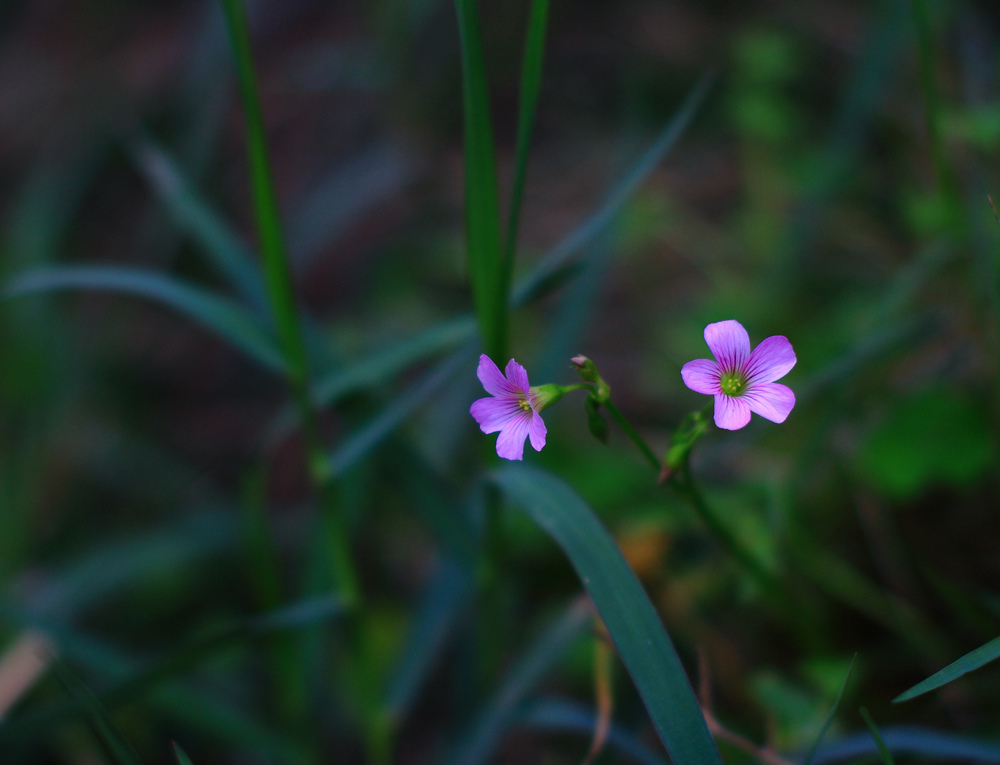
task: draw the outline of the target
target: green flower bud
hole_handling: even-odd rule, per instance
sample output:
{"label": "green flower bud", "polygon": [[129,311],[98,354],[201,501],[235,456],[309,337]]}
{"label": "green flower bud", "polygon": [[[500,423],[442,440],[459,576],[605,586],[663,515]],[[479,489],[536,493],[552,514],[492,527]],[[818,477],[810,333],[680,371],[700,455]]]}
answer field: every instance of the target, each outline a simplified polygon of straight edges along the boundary
{"label": "green flower bud", "polygon": [[599,374],[596,366],[592,360],[585,356],[580,355],[572,358],[571,361],[575,367],[580,377],[587,382],[597,382],[599,379]]}

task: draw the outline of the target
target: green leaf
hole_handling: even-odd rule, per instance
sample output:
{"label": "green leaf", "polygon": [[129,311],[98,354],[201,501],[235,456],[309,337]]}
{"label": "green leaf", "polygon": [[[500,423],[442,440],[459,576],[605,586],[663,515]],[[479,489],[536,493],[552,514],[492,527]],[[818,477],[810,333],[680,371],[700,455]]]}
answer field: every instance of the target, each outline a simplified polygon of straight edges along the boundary
{"label": "green leaf", "polygon": [[978,668],[1000,657],[1000,636],[968,653],[893,699],[893,703],[898,703],[910,700],[949,683],[961,676]]}
{"label": "green leaf", "polygon": [[117,681],[97,695],[76,694],[76,702],[28,716],[0,723],[0,741],[39,733],[60,724],[75,720],[84,715],[94,715],[94,702],[108,708],[113,708],[137,697],[151,692],[166,681],[174,679],[214,654],[237,643],[277,631],[300,628],[328,620],[342,614],[343,605],[339,598],[327,596],[307,599],[265,614],[249,617],[213,628],[198,636],[181,641],[179,645],[155,661]]}
{"label": "green leaf", "polygon": [[267,289],[280,341],[286,358],[291,385],[297,397],[303,398],[308,375],[306,346],[300,322],[271,170],[250,43],[250,36],[243,0],[222,0],[233,46],[247,133],[247,147],[257,227]]}
{"label": "green leaf", "polygon": [[[599,724],[598,715],[594,710],[573,702],[560,699],[542,699],[528,705],[518,716],[517,724],[541,731],[565,732],[574,733],[590,738]],[[635,735],[612,722],[607,739],[607,748],[616,750],[630,759],[645,765],[668,765],[668,761],[659,754],[652,751]]]}
{"label": "green leaf", "polygon": [[473,351],[470,346],[461,349],[448,357],[423,378],[404,392],[371,421],[347,438],[329,457],[329,469],[334,476],[343,474],[363,458],[415,411],[417,407],[433,395],[452,377],[471,355]]}
{"label": "green leaf", "polygon": [[808,751],[806,756],[800,765],[809,765],[828,730],[829,730],[846,688],[857,656],[856,652],[851,660],[849,667],[843,682],[839,690],[829,713],[814,742]]}
{"label": "green leaf", "polygon": [[318,379],[313,387],[313,397],[319,406],[329,406],[349,394],[384,381],[408,366],[468,340],[475,334],[475,323],[470,317],[462,317],[432,327],[413,336],[373,353],[365,358]]}
{"label": "green leaf", "polygon": [[585,503],[567,485],[545,473],[519,465],[498,470],[493,478],[509,499],[523,508],[559,545],[568,556],[598,610],[668,752],[675,765],[722,764],[719,755],[686,675],[669,637],[648,597],[614,541]]}
{"label": "green leaf", "polygon": [[533,642],[518,660],[496,693],[474,723],[472,729],[448,761],[454,765],[478,765],[486,761],[494,750],[504,730],[512,723],[519,704],[552,667],[563,657],[566,648],[579,635],[592,616],[590,606],[582,599],[574,602]]}
{"label": "green leaf", "polygon": [[462,567],[452,562],[445,561],[429,585],[415,616],[401,657],[393,677],[383,706],[390,719],[397,723],[404,717],[444,647],[447,639],[468,602],[472,589],[469,573]]}
{"label": "green leaf", "polygon": [[876,744],[879,753],[884,765],[893,765],[893,758],[878,728],[865,707],[861,707],[859,711],[865,722]]}
{"label": "green leaf", "polygon": [[532,133],[536,115],[540,91],[546,32],[550,4],[549,0],[532,0],[526,40],[521,82],[515,170],[508,221],[505,258],[505,279],[509,282],[513,269],[518,229]]}
{"label": "green leaf", "polygon": [[142,761],[132,746],[113,724],[106,708],[84,682],[62,662],[57,660],[53,665],[53,670],[58,680],[70,695],[76,699],[86,717],[89,724],[110,759],[117,765],[142,765]]}
{"label": "green leaf", "polygon": [[616,184],[598,209],[543,257],[532,271],[515,286],[511,298],[512,306],[521,306],[539,297],[543,287],[550,284],[567,265],[570,258],[589,244],[610,224],[621,211],[626,203],[673,147],[684,132],[706,97],[714,78],[708,74],[702,76],[656,139],[625,176]]}
{"label": "green leaf", "polygon": [[47,268],[20,274],[9,280],[0,293],[0,299],[10,299],[26,295],[71,289],[109,290],[152,299],[188,316],[230,342],[269,369],[279,372],[285,371],[286,367],[282,354],[270,333],[257,319],[229,299],[156,272],[125,268],[97,266]]}
{"label": "green leaf", "polygon": [[178,765],[193,765],[192,761],[180,746],[176,742],[172,742],[174,752]]}
{"label": "green leaf", "polygon": [[130,146],[131,154],[137,166],[164,204],[177,225],[197,242],[215,270],[231,284],[247,302],[259,311],[267,311],[267,298],[261,274],[250,250],[210,206],[189,184],[174,160],[163,148],[148,138],[135,140]]}
{"label": "green leaf", "polygon": [[508,275],[501,241],[495,155],[482,39],[477,0],[455,0],[458,19],[462,57],[463,82],[466,234],[467,259],[475,309],[486,351],[492,358],[506,357]]}

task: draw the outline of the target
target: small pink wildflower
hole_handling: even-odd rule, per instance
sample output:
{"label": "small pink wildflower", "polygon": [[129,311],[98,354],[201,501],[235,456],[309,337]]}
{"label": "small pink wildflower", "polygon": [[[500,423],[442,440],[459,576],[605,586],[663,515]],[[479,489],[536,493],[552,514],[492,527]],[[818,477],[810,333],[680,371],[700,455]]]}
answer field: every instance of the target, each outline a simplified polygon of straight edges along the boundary
{"label": "small pink wildflower", "polygon": [[751,352],[749,337],[745,329],[737,321],[729,320],[707,325],[704,332],[705,339],[716,360],[699,359],[686,363],[681,371],[685,385],[696,392],[715,396],[714,419],[717,427],[736,431],[749,423],[752,412],[776,423],[784,422],[796,402],[794,394],[787,386],[773,382],[788,373],[796,363],[796,356],[788,339],[783,336],[768,337]]}
{"label": "small pink wildflower", "polygon": [[511,460],[522,460],[525,437],[530,438],[531,445],[538,452],[545,446],[546,428],[540,415],[541,403],[530,387],[526,370],[513,359],[509,360],[504,375],[488,356],[484,354],[480,356],[477,375],[490,397],[478,399],[471,405],[470,412],[484,433],[500,432],[495,446],[500,457]]}

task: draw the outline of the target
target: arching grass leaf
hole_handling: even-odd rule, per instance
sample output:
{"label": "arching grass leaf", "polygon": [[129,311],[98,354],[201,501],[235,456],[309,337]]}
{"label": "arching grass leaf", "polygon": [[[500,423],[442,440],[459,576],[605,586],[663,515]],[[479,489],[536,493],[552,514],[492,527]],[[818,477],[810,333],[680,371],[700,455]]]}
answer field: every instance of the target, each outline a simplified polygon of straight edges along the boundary
{"label": "arching grass leaf", "polygon": [[693,691],[670,639],[648,597],[614,541],[589,508],[571,489],[553,476],[527,467],[512,466],[496,471],[494,480],[508,498],[521,507],[554,539],[568,556],[596,606],[670,756],[676,765],[721,765],[721,760]]}

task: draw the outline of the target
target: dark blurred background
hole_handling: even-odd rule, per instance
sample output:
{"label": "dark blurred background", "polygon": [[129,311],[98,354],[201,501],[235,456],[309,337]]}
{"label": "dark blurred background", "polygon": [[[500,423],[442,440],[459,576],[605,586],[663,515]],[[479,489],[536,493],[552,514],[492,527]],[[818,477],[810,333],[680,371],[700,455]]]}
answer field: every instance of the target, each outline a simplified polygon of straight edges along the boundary
{"label": "dark blurred background", "polygon": [[[816,606],[816,635],[794,630],[760,607],[759,592],[711,543],[681,502],[653,484],[623,436],[606,448],[589,437],[578,401],[548,412],[549,447],[525,456],[566,478],[601,513],[642,578],[691,668],[700,648],[712,672],[719,714],[743,734],[786,751],[809,745],[858,651],[842,729],[859,729],[862,702],[884,723],[921,723],[996,735],[997,671],[989,667],[942,694],[894,708],[891,697],[999,632],[997,423],[1000,229],[986,197],[1000,193],[1000,14],[991,2],[554,2],[521,228],[518,275],[594,214],[707,72],[710,93],[675,148],[584,253],[574,281],[513,315],[512,351],[537,382],[574,382],[567,358],[581,351],[597,361],[620,407],[659,450],[685,414],[705,403],[680,383],[682,363],[709,355],[701,334],[706,323],[735,317],[757,342],[774,333],[789,337],[800,361],[788,378],[799,404],[782,427],[759,420],[740,433],[711,432],[695,455],[695,469],[720,511],[758,554]],[[47,626],[88,682],[100,687],[112,674],[100,651],[148,656],[164,649],[190,626],[259,607],[240,554],[237,506],[255,489],[265,497],[288,580],[309,576],[300,562],[312,500],[298,437],[281,430],[285,385],[223,340],[158,303],[102,290],[22,296],[0,303],[0,650],[28,626]],[[107,264],[152,269],[222,292],[230,291],[202,254],[209,236],[251,251],[256,245],[242,116],[222,11],[214,2],[37,1],[0,7],[0,279],[55,265]],[[471,309],[464,253],[461,64],[454,6],[438,0],[288,1],[247,3],[272,163],[298,292],[322,354],[341,367]],[[466,412],[477,392],[473,359],[343,478],[342,493],[388,664],[443,547],[418,505],[461,496],[483,438]],[[527,3],[487,1],[481,5],[503,200],[511,183]],[[524,519],[510,521],[511,646],[519,645],[552,603],[580,589],[561,556]],[[232,739],[146,703],[125,707],[120,724],[149,762],[167,762],[164,742],[187,733],[195,762],[243,762]],[[399,762],[431,762],[461,719],[451,668],[439,668],[401,739]],[[323,415],[327,442],[341,444],[433,368],[422,359],[351,394]],[[195,680],[232,704],[268,716],[258,677],[222,662]],[[67,729],[49,743],[25,745],[23,762],[94,762],[81,731]],[[582,754],[554,739],[521,733],[509,742],[508,762],[574,762]],[[578,660],[553,687],[587,698],[587,660]],[[620,713],[636,721],[642,713],[622,671]],[[61,698],[51,682],[24,700],[25,708]],[[330,741],[351,738],[331,722]]]}

